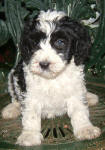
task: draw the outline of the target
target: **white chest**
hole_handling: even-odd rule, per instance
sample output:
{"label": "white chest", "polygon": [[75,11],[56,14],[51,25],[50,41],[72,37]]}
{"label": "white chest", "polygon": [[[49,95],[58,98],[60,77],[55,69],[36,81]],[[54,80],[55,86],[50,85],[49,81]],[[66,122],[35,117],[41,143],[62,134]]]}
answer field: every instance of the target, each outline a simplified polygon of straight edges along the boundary
{"label": "white chest", "polygon": [[27,87],[27,91],[29,95],[29,99],[30,98],[32,103],[35,104],[37,104],[36,103],[41,105],[44,117],[45,115],[49,116],[49,118],[56,115],[61,115],[65,113],[67,111],[66,100],[70,98],[77,90],[81,88],[83,80],[83,75],[82,77],[78,71],[78,70],[74,72],[72,70],[68,69],[67,70],[56,78],[54,79],[46,79],[36,75],[34,76],[33,76],[30,74],[29,73],[26,77]]}

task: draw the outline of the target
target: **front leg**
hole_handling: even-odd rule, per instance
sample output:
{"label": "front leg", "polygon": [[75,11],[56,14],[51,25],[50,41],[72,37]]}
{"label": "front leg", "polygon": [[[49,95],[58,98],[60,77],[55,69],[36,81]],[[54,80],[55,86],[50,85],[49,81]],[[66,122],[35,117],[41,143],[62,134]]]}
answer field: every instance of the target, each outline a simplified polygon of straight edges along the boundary
{"label": "front leg", "polygon": [[41,140],[43,139],[41,132],[41,111],[40,107],[34,104],[30,103],[26,101],[25,106],[22,111],[22,116],[23,116],[22,120],[22,124],[23,128],[21,135],[18,137],[16,145],[17,144],[27,146],[37,145],[41,144]]}
{"label": "front leg", "polygon": [[68,116],[71,117],[71,124],[72,124],[75,137],[80,140],[91,139],[92,139],[96,138],[100,136],[101,132],[99,128],[93,125],[92,124],[89,119],[89,114],[88,107],[83,103],[82,98],[82,96],[80,100],[78,95],[78,97],[73,96],[75,97],[73,97],[69,100],[68,100],[67,104],[68,108]]}

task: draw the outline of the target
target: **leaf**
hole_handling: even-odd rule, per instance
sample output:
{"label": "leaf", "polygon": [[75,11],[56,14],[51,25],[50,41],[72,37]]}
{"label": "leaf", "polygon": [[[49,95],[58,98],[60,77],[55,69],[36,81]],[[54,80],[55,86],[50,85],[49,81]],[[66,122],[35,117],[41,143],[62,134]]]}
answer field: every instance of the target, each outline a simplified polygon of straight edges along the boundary
{"label": "leaf", "polygon": [[57,0],[56,3],[56,9],[58,10],[62,10],[63,12],[64,9],[63,4],[63,0]]}
{"label": "leaf", "polygon": [[86,0],[72,0],[74,1],[71,0],[70,7],[69,9],[72,10],[70,12],[70,16],[75,19],[80,19],[78,20],[86,19],[90,19],[88,18],[92,17],[90,18],[95,17],[95,10],[94,12],[91,8],[91,5],[88,4]]}
{"label": "leaf", "polygon": [[33,18],[38,14],[38,10],[34,10],[30,16],[28,17]]}
{"label": "leaf", "polygon": [[96,16],[95,12],[87,5],[82,7],[81,6],[81,11],[77,13],[79,14],[76,15],[76,17],[82,20],[85,19],[89,19],[91,16],[91,18],[95,18]]}
{"label": "leaf", "polygon": [[22,11],[21,6],[21,1],[7,0],[5,0],[5,11],[6,19],[9,31],[12,37],[16,47],[19,43],[21,34],[21,33],[23,26],[23,22],[22,24],[23,18],[21,15]]}
{"label": "leaf", "polygon": [[96,62],[100,62],[100,57],[102,60],[101,56],[105,54],[105,12],[104,14],[105,6],[105,0],[101,1],[100,2],[100,10],[101,12],[100,23],[96,36],[95,40],[93,44],[92,51],[91,56],[92,54],[93,59],[90,60],[88,66],[88,67],[92,67],[94,65],[98,63]]}
{"label": "leaf", "polygon": [[0,12],[4,12],[4,6],[3,8],[2,3],[0,3]]}
{"label": "leaf", "polygon": [[57,0],[56,3],[56,9],[61,11],[61,10],[66,12],[69,16],[75,19],[81,20],[84,19],[89,19],[91,17],[95,17],[96,14],[94,13],[96,12],[91,9],[91,5],[85,0]]}
{"label": "leaf", "polygon": [[70,0],[57,0],[56,3],[56,8],[57,10],[66,12],[68,15],[68,5],[70,4]]}
{"label": "leaf", "polygon": [[24,20],[29,14],[30,13],[26,8],[22,7],[21,6],[20,11],[22,20]]}
{"label": "leaf", "polygon": [[9,69],[5,68],[0,68],[0,95],[6,93],[7,93],[7,82]]}
{"label": "leaf", "polygon": [[6,23],[2,20],[0,20],[0,46],[4,45],[8,40],[10,37],[10,36]]}
{"label": "leaf", "polygon": [[24,0],[25,3],[27,8],[33,9],[46,10],[46,8],[45,3],[40,0]]}
{"label": "leaf", "polygon": [[55,2],[54,2],[51,0],[43,0],[43,4],[44,3],[46,7],[45,10],[49,9],[53,9],[54,7]]}

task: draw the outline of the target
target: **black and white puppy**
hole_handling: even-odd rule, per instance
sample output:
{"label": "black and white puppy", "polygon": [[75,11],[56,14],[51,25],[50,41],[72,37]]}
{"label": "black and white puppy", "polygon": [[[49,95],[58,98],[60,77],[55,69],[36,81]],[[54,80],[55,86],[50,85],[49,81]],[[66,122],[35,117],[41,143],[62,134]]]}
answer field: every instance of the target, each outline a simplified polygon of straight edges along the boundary
{"label": "black and white puppy", "polygon": [[21,60],[14,69],[12,69],[9,75],[9,91],[12,98],[12,103],[3,109],[2,114],[3,118],[15,118],[22,113],[22,123],[23,129],[21,135],[18,137],[17,142],[18,144],[28,146],[41,144],[42,135],[41,132],[41,118],[53,118],[56,116],[60,116],[67,113],[71,120],[75,137],[81,140],[87,139],[91,139],[95,138],[99,136],[101,132],[99,128],[92,125],[89,119],[89,113],[87,103],[94,106],[98,101],[98,97],[93,94],[88,92],[85,86],[84,75],[84,63],[89,56],[90,43],[90,38],[85,28],[79,23],[71,19],[63,12],[52,11],[48,10],[47,12],[41,11],[39,15],[35,18],[27,23],[26,24],[23,31],[20,44]]}

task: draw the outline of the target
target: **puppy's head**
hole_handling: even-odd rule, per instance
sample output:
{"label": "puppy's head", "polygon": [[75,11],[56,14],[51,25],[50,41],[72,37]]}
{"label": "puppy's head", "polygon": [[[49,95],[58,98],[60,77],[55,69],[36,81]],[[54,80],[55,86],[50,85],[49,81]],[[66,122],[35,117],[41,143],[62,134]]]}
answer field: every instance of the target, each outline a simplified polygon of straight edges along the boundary
{"label": "puppy's head", "polygon": [[76,66],[83,64],[88,57],[89,55],[90,42],[90,38],[85,28],[79,23],[69,18],[66,14],[62,12],[52,11],[46,11],[48,12],[41,11],[40,14],[30,21],[25,24],[24,30],[21,37],[20,48],[23,61],[29,66],[30,71],[34,74],[40,75],[41,76],[45,78],[54,78],[64,71],[69,63],[70,63],[72,58],[74,58],[74,62]]}

